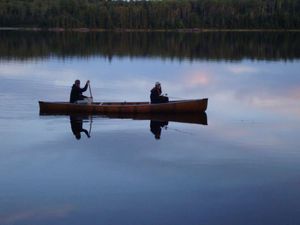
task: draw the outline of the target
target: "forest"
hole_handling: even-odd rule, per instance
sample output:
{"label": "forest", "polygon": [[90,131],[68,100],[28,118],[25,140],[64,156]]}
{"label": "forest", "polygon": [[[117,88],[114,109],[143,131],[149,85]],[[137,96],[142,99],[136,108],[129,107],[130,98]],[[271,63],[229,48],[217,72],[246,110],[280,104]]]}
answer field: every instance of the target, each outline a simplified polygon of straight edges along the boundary
{"label": "forest", "polygon": [[139,29],[143,30],[147,29],[154,30],[177,29],[192,29],[196,28],[201,29],[300,29],[300,0],[169,0],[131,1],[87,0],[0,0],[0,27],[19,27],[52,28],[68,28],[115,29]]}

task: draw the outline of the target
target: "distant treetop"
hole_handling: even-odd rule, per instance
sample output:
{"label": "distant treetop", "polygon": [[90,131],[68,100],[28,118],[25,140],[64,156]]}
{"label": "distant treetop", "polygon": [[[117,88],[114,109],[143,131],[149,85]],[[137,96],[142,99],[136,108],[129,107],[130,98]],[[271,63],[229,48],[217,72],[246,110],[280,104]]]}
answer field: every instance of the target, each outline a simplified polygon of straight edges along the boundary
{"label": "distant treetop", "polygon": [[206,29],[300,29],[300,0],[194,0],[132,0],[128,1],[100,0],[0,0],[0,27],[32,27],[51,28],[55,27],[68,28],[80,28],[84,27],[88,28],[107,29],[189,29],[193,28]]}

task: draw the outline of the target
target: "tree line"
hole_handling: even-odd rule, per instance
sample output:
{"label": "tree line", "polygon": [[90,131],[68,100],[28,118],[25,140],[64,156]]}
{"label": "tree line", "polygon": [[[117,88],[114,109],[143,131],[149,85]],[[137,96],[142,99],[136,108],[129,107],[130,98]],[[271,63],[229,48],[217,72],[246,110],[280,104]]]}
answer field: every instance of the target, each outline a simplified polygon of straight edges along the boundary
{"label": "tree line", "polygon": [[191,29],[195,28],[204,29],[300,29],[300,0],[168,0],[132,1],[92,0],[0,0],[0,27],[10,27],[73,28],[114,29]]}

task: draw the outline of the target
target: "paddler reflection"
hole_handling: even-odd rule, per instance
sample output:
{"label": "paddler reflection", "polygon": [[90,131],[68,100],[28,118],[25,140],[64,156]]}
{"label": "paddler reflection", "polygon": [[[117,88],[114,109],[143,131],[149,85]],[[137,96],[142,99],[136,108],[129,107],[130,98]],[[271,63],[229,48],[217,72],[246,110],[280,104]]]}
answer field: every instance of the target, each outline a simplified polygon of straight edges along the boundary
{"label": "paddler reflection", "polygon": [[70,115],[70,119],[71,127],[72,132],[77,140],[79,140],[81,139],[81,135],[82,131],[88,138],[92,137],[90,136],[91,126],[91,121],[90,124],[90,131],[87,130],[83,128],[83,119],[85,119],[81,116],[78,116]]}
{"label": "paddler reflection", "polygon": [[[150,121],[150,130],[156,140],[160,140],[162,133],[162,128],[167,129],[170,122],[185,123],[196,124],[207,125],[207,116],[204,112],[203,114],[173,114],[169,115],[161,114],[151,114],[153,115],[145,114],[136,114],[132,115],[124,114],[118,115],[120,114],[99,115],[95,117],[90,115],[70,115],[71,130],[77,140],[81,139],[83,133],[89,138],[90,138],[92,126],[92,118],[102,118],[109,119],[107,118],[116,119],[128,119],[130,118],[134,120],[146,120]],[[89,130],[82,128],[85,123],[88,127],[88,122],[90,122]]]}
{"label": "paddler reflection", "polygon": [[156,140],[160,139],[161,135],[161,131],[163,127],[166,129],[167,129],[168,121],[159,121],[151,120],[150,123],[150,129],[151,131],[154,135]]}

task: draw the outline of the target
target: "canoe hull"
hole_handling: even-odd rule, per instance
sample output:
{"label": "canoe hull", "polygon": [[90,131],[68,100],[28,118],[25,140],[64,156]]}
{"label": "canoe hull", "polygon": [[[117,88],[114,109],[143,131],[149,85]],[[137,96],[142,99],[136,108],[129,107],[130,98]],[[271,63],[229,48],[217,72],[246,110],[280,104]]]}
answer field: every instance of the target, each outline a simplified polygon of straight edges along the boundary
{"label": "canoe hull", "polygon": [[192,100],[174,101],[166,103],[154,104],[150,104],[147,102],[141,102],[107,103],[78,104],[63,102],[46,102],[40,101],[39,104],[40,110],[40,114],[63,114],[67,115],[76,113],[91,114],[129,114],[155,114],[184,113],[194,113],[205,112],[207,108],[208,99],[198,99],[196,100]]}

